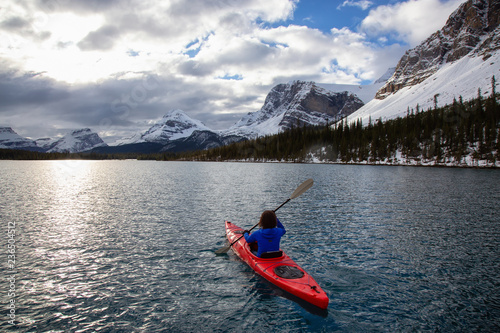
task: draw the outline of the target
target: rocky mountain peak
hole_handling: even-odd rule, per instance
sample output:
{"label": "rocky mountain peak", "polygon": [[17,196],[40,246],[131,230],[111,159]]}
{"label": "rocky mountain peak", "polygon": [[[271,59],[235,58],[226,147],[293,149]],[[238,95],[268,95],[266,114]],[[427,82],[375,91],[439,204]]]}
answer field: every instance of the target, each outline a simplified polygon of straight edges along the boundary
{"label": "rocky mountain peak", "polygon": [[88,128],[84,128],[82,129],[74,130],[68,133],[62,137],[58,139],[54,140],[49,140],[43,139],[36,141],[40,144],[44,145],[42,148],[48,152],[68,152],[73,153],[87,151],[97,147],[102,147],[107,145],[99,136],[99,135]]}
{"label": "rocky mountain peak", "polygon": [[265,114],[279,114],[287,110],[297,110],[307,112],[320,112],[332,116],[343,115],[351,113],[364,104],[353,95],[346,91],[342,92],[332,92],[318,86],[315,82],[295,80],[286,84],[280,84],[274,87],[267,96],[264,105],[261,110]]}
{"label": "rocky mountain peak", "polygon": [[297,80],[285,84],[279,84],[272,88],[266,97],[263,107],[259,111],[250,113],[245,116],[225,133],[242,136],[250,138],[277,133],[295,126],[310,125],[322,125],[336,120],[353,112],[365,104],[355,95],[347,91],[339,92],[334,92],[321,87],[314,82],[302,81]]}
{"label": "rocky mountain peak", "polygon": [[0,132],[1,134],[6,133],[12,134],[15,133],[11,127],[0,127]]}
{"label": "rocky mountain peak", "polygon": [[184,112],[181,110],[175,109],[168,112],[144,133],[135,135],[131,138],[118,141],[118,145],[132,144],[139,143],[148,142],[165,144],[173,140],[189,137],[194,131],[211,131],[202,122],[191,118]]}
{"label": "rocky mountain peak", "polygon": [[21,149],[36,150],[37,146],[34,141],[23,137],[18,134],[10,127],[0,127],[0,148],[5,149]]}
{"label": "rocky mountain peak", "polygon": [[375,98],[382,99],[402,88],[419,84],[435,73],[443,65],[460,59],[465,56],[482,56],[485,61],[490,56],[491,52],[500,48],[500,39],[498,31],[500,12],[500,0],[469,0],[461,5],[449,18],[443,28],[432,35],[420,45],[406,52],[400,60],[393,75],[377,93]]}

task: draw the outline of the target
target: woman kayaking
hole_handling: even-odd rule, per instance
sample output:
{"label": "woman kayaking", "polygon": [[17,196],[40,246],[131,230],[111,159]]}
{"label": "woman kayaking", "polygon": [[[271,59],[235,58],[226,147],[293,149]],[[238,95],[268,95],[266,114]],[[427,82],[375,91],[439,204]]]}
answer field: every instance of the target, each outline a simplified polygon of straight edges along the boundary
{"label": "woman kayaking", "polygon": [[271,210],[267,210],[262,213],[259,223],[260,229],[255,232],[251,234],[247,231],[245,231],[244,236],[247,243],[251,243],[256,242],[258,246],[257,253],[257,257],[262,257],[262,254],[268,252],[274,252],[280,250],[280,239],[286,232],[284,227],[276,216],[275,212]]}

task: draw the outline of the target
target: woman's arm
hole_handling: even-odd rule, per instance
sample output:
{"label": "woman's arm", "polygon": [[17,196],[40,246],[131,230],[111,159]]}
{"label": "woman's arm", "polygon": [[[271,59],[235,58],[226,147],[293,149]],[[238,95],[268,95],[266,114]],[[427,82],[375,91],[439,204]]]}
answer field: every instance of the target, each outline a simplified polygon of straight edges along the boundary
{"label": "woman's arm", "polygon": [[257,241],[256,236],[255,238],[255,233],[251,234],[250,234],[247,232],[245,232],[244,235],[244,237],[247,242],[247,243],[251,243]]}
{"label": "woman's arm", "polygon": [[285,233],[286,231],[286,229],[285,228],[278,218],[277,219],[277,227],[283,229],[284,231]]}

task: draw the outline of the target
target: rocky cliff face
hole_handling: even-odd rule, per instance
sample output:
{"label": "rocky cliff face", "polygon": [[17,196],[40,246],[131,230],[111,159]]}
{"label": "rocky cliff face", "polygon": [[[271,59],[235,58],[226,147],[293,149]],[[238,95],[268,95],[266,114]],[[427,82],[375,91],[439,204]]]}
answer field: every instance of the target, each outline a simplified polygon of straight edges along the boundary
{"label": "rocky cliff face", "polygon": [[355,95],[346,91],[342,92],[333,92],[320,87],[313,82],[298,81],[294,81],[286,84],[280,84],[276,86],[270,91],[265,100],[263,107],[259,111],[247,114],[237,123],[229,129],[226,133],[251,138],[264,135],[274,134],[290,128],[294,126],[311,125],[320,125],[337,120],[352,113],[365,104]]}
{"label": "rocky cliff face", "polygon": [[354,95],[347,92],[332,92],[317,86],[314,82],[296,81],[286,84],[280,84],[274,87],[267,96],[263,107],[260,112],[264,114],[274,115],[293,110],[308,112],[314,112],[323,113],[330,116],[342,116],[347,115],[353,112],[363,105],[362,101]]}
{"label": "rocky cliff face", "polygon": [[499,26],[500,8],[500,0],[469,0],[461,5],[449,18],[446,24],[443,28],[432,35],[425,41],[415,48],[406,52],[399,62],[393,75],[377,93],[375,98],[382,99],[402,88],[419,84],[435,73],[442,65],[458,60],[465,56],[480,56],[485,60],[489,58],[492,52],[500,48]]}

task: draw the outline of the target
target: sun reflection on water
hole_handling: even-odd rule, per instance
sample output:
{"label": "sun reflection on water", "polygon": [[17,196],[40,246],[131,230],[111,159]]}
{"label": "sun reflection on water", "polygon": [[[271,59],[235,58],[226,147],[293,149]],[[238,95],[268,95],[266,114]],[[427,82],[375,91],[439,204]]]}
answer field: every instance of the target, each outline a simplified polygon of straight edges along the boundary
{"label": "sun reflection on water", "polygon": [[44,203],[43,217],[39,218],[35,228],[36,232],[30,240],[34,255],[40,263],[36,280],[28,277],[33,288],[30,290],[36,294],[45,295],[46,302],[61,306],[71,306],[65,302],[73,297],[87,297],[96,293],[89,281],[89,269],[92,265],[93,257],[89,247],[94,247],[96,234],[93,226],[95,197],[91,192],[93,185],[93,178],[96,173],[96,161],[50,161],[38,170],[43,174],[45,181],[43,186],[38,187],[37,195]]}
{"label": "sun reflection on water", "polygon": [[58,238],[56,240],[62,244],[66,243],[70,243],[84,235],[85,227],[85,222],[88,216],[92,211],[92,203],[89,197],[89,191],[87,190],[91,184],[91,167],[93,162],[87,161],[55,161],[51,163],[50,176],[50,187],[48,194],[52,202],[49,209],[46,213],[47,217],[47,222],[50,226],[50,233]]}

